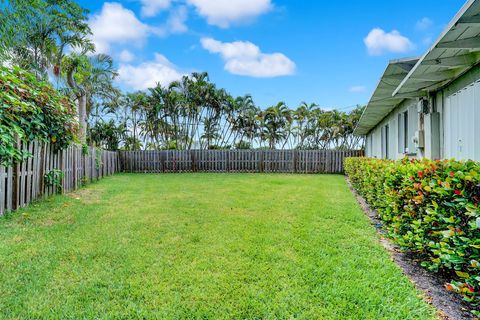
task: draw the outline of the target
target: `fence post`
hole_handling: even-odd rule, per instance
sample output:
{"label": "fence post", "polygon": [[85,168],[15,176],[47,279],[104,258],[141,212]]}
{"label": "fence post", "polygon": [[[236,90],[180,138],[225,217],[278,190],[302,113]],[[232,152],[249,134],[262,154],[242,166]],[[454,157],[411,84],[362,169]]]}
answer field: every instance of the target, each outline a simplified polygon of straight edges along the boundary
{"label": "fence post", "polygon": [[264,159],[264,150],[260,150],[259,159],[259,172],[264,172],[264,168],[265,164]]}
{"label": "fence post", "polygon": [[226,171],[229,172],[230,172],[230,154],[231,150],[226,150],[226,156],[225,154],[226,160],[225,158],[226,164]]}
{"label": "fence post", "polygon": [[[15,162],[13,166],[14,166],[14,172],[12,184],[13,188],[12,207],[13,211],[19,207],[20,203],[20,184],[21,164],[17,162]],[[17,138],[16,144],[16,148],[22,148],[21,143],[19,138]]]}
{"label": "fence post", "polygon": [[298,152],[299,151],[295,150],[294,149],[292,158],[293,160],[293,172],[296,173],[297,173],[298,167]]}
{"label": "fence post", "polygon": [[190,150],[191,164],[191,168],[192,172],[196,172],[195,163],[195,155],[194,150]]}

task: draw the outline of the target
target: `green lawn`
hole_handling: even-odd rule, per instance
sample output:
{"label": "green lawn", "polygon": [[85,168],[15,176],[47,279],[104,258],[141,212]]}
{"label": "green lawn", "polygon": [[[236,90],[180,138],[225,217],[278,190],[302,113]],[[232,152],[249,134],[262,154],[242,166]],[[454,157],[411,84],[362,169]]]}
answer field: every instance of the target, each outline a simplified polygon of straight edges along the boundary
{"label": "green lawn", "polygon": [[435,319],[434,310],[428,306],[379,243],[376,233],[352,196],[342,176],[314,175],[207,174],[136,175],[121,174],[103,180],[73,194],[51,198],[0,220],[0,316],[6,319],[301,319]]}

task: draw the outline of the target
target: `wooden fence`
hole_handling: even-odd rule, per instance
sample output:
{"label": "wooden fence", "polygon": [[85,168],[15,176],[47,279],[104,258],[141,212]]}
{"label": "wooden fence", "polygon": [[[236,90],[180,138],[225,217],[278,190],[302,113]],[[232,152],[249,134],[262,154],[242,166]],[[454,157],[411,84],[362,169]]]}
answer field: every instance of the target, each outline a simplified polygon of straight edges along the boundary
{"label": "wooden fence", "polygon": [[166,151],[122,151],[118,153],[123,172],[142,173],[198,172],[258,172],[271,173],[275,172],[282,173],[343,173],[343,160],[347,157],[356,157],[363,156],[363,151],[356,150],[350,151],[318,150],[177,150],[170,150]]}
{"label": "wooden fence", "polygon": [[55,187],[46,185],[44,177],[52,170],[57,169],[63,171],[64,175],[62,183],[63,191],[67,192],[75,190],[82,185],[87,183],[115,173],[119,171],[118,152],[105,151],[90,147],[86,155],[80,146],[72,146],[62,151],[54,152],[51,145],[35,142],[21,146],[22,150],[27,150],[32,156],[23,162],[7,168],[0,166],[0,215],[12,210],[25,206],[34,200],[51,195],[56,192]]}
{"label": "wooden fence", "polygon": [[125,151],[115,152],[102,150],[91,147],[85,155],[80,146],[72,146],[60,152],[54,152],[50,144],[34,142],[20,147],[33,155],[25,161],[7,168],[0,166],[0,214],[25,206],[37,199],[51,195],[56,192],[55,186],[46,185],[45,175],[55,169],[63,171],[62,189],[65,192],[70,192],[85,184],[120,171],[138,173],[203,172],[239,172],[290,173],[343,173],[343,160],[347,157],[356,157],[363,156],[363,151],[301,150],[211,150]]}

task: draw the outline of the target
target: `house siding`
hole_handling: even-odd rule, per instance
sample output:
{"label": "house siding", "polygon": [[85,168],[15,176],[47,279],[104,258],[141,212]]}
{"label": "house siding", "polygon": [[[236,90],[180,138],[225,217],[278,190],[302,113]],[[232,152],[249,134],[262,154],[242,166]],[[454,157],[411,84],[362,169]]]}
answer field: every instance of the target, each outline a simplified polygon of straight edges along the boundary
{"label": "house siding", "polygon": [[[409,153],[412,153],[414,146],[412,139],[418,122],[416,117],[418,116],[417,107],[417,100],[406,100],[398,106],[374,128],[368,133],[366,137],[369,142],[366,151],[366,155],[370,157],[378,158],[399,159],[405,156],[404,152],[399,152],[399,126],[403,126],[403,123],[399,123],[399,114],[403,115],[408,110],[408,145]],[[388,138],[388,155],[383,154],[384,147],[382,144],[382,128],[388,125],[389,131]]]}
{"label": "house siding", "polygon": [[440,129],[440,153],[442,158],[456,158],[460,160],[472,159],[480,162],[480,66],[476,66],[437,93],[437,101],[436,106],[441,114]]}
{"label": "house siding", "polygon": [[444,117],[445,129],[444,133],[445,141],[445,145],[444,150],[446,158],[455,158],[460,160],[473,159],[479,159],[480,142],[478,134],[478,129],[480,126],[479,108],[480,92],[480,82],[476,81],[458,91],[449,94],[445,96],[445,106]]}
{"label": "house siding", "polygon": [[[480,162],[480,68],[476,66],[444,88],[430,93],[429,102],[430,109],[428,113],[421,115],[418,111],[418,99],[412,99],[406,100],[399,105],[367,134],[367,141],[371,141],[367,146],[366,154],[370,157],[380,158],[399,159],[407,155],[401,151],[402,147],[399,135],[403,129],[398,127],[404,123],[398,123],[403,113],[408,110],[408,155],[412,157],[424,157],[434,159],[455,157],[460,160],[472,159]],[[424,129],[425,144],[423,148],[417,148],[413,140],[416,131]],[[389,128],[388,155],[381,152],[386,149],[382,140],[382,130],[387,124]]]}

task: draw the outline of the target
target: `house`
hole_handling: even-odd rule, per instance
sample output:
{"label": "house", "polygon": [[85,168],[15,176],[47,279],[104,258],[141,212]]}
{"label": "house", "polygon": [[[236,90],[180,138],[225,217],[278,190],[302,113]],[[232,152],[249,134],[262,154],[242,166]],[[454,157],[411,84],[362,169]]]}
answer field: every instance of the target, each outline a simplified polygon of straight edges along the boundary
{"label": "house", "polygon": [[397,159],[407,156],[414,157],[424,157],[433,159],[454,158],[461,160],[472,159],[480,161],[480,0],[469,0],[462,8],[431,48],[421,57],[396,60],[390,62],[380,80],[355,130],[354,134],[365,136],[367,156],[380,158]]}

